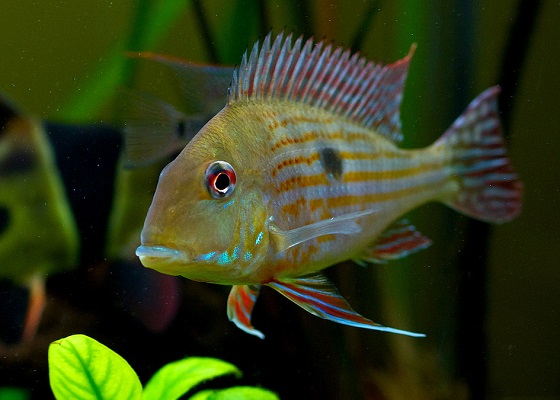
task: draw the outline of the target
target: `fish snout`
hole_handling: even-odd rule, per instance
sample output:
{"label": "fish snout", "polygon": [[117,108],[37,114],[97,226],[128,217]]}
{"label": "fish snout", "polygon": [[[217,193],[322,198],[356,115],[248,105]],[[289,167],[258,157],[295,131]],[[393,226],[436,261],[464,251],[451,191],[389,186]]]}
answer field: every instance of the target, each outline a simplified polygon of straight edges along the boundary
{"label": "fish snout", "polygon": [[146,267],[171,275],[177,275],[173,267],[175,266],[185,259],[185,254],[181,251],[160,245],[141,245],[136,249],[136,254],[139,258],[141,263]]}

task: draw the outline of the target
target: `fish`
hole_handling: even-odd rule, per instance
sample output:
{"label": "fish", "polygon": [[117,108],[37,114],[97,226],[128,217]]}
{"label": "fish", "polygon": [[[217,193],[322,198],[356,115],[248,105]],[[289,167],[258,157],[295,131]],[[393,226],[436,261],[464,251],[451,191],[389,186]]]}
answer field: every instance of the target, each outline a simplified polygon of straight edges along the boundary
{"label": "fish", "polygon": [[[127,53],[130,58],[158,63],[172,71],[178,82],[179,91],[188,110],[180,110],[162,99],[142,91],[129,89],[122,91],[125,106],[123,108],[123,129],[125,148],[123,155],[123,166],[128,169],[133,169],[151,165],[174,154],[178,154],[207,121],[221,109],[226,96],[225,89],[231,81],[233,67],[198,64],[166,55],[149,52],[131,52]],[[191,89],[197,86],[197,90]]]}
{"label": "fish", "polygon": [[[47,275],[70,269],[76,262],[78,255],[77,228],[72,219],[69,203],[66,199],[60,174],[55,165],[55,156],[49,144],[48,138],[42,121],[26,115],[4,96],[0,94],[0,180],[2,188],[0,194],[0,280],[14,283],[19,287],[25,287],[29,295],[24,319],[20,320],[15,306],[10,315],[9,322],[2,321],[2,337],[7,336],[11,340],[14,325],[21,327],[21,341],[28,342],[32,340],[38,328],[46,301],[45,279]],[[18,302],[3,296],[2,300],[8,304]]]}
{"label": "fish", "polygon": [[240,329],[262,339],[265,335],[251,324],[252,310],[263,286],[268,286],[315,316],[350,326],[419,337],[426,335],[379,324],[355,312],[321,270],[348,259],[361,264],[382,263],[403,257],[429,246],[431,241],[403,218],[406,213],[428,202],[440,202],[465,215],[491,223],[502,223],[514,219],[521,211],[523,186],[507,155],[497,105],[499,87],[491,87],[477,96],[437,141],[423,149],[405,149],[398,147],[403,138],[400,113],[404,85],[415,45],[403,59],[388,65],[377,63],[347,49],[300,36],[293,42],[292,34],[281,33],[272,40],[271,33],[248,50],[233,73],[224,108],[201,129],[172,162],[162,170],[141,234],[141,244],[135,251],[143,266],[196,281],[233,286],[227,300],[227,317]]}

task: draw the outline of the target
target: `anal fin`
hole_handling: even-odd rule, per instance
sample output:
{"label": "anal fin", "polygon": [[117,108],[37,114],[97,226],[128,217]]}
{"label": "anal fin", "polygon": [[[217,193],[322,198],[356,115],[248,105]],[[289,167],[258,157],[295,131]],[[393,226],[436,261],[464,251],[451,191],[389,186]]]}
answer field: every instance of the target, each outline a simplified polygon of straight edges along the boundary
{"label": "anal fin", "polygon": [[227,309],[228,318],[238,327],[244,331],[261,339],[264,339],[264,334],[253,327],[250,320],[252,311],[260,290],[260,285],[234,285],[231,290],[228,298]]}
{"label": "anal fin", "polygon": [[387,261],[402,258],[410,254],[426,248],[430,246],[431,240],[423,235],[412,225],[406,220],[400,220],[391,225],[379,238],[371,248],[365,250],[362,255],[358,258],[358,262],[362,261],[378,263],[384,263]]}
{"label": "anal fin", "polygon": [[316,316],[346,325],[363,328],[394,333],[417,337],[421,337],[425,336],[424,334],[416,333],[383,326],[368,319],[355,312],[330,281],[321,274],[311,276],[295,278],[287,280],[270,282],[268,285],[307,311]]}

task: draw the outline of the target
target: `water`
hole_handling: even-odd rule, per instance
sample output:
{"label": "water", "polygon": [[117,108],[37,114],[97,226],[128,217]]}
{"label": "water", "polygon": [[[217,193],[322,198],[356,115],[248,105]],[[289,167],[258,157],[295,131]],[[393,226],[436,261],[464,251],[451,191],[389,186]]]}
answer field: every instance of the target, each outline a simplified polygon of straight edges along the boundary
{"label": "water", "polygon": [[[362,2],[298,3],[287,1],[222,1],[182,4],[136,1],[91,4],[86,7],[69,2],[37,3],[29,1],[0,5],[0,92],[8,96],[22,113],[45,119],[43,142],[23,142],[52,156],[52,162],[18,163],[15,175],[0,174],[0,291],[0,330],[4,343],[0,345],[0,387],[20,387],[32,398],[50,398],[46,352],[50,342],[75,333],[87,334],[118,352],[134,367],[143,383],[164,364],[190,355],[214,357],[236,364],[244,373],[243,378],[215,382],[216,387],[244,384],[269,388],[284,398],[453,399],[560,398],[560,350],[557,338],[560,274],[559,190],[555,175],[559,167],[556,107],[560,90],[559,55],[553,44],[558,35],[559,4],[542,0],[534,31],[523,35],[531,20],[527,8],[512,40],[509,30],[518,8],[509,1],[480,1],[470,5],[458,0],[439,5],[426,1]],[[507,95],[501,99],[510,155],[527,188],[521,217],[510,223],[491,227],[473,222],[437,204],[426,205],[409,216],[421,232],[433,240],[431,248],[398,262],[363,268],[348,262],[326,271],[356,310],[383,324],[428,334],[421,339],[345,327],[314,317],[265,287],[253,312],[253,324],[266,335],[265,341],[245,334],[227,320],[226,304],[229,288],[164,276],[142,268],[133,253],[153,188],[163,164],[127,172],[117,165],[122,140],[117,127],[119,98],[112,95],[118,85],[141,88],[184,108],[185,103],[168,69],[140,61],[125,61],[124,50],[151,50],[195,61],[237,64],[244,49],[271,28],[333,39],[378,61],[391,62],[404,56],[413,42],[418,44],[406,85],[402,113],[406,147],[420,147],[433,143],[474,96],[487,87],[501,82]],[[23,279],[23,271],[47,271],[47,303],[36,335],[30,342],[19,342],[28,294],[13,281]],[[508,44],[523,58],[517,66],[513,57],[503,62]],[[46,211],[31,207],[33,198],[48,199]],[[0,157],[4,151],[7,135],[0,136]],[[57,183],[45,180],[47,169]],[[521,52],[528,34],[527,53]],[[531,6],[523,0],[519,8]]]}

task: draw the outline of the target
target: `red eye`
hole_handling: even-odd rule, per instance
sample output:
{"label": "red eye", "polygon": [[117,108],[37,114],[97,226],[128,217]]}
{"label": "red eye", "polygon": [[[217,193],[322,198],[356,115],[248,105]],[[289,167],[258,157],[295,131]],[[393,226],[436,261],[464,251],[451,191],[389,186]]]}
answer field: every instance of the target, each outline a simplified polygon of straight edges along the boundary
{"label": "red eye", "polygon": [[207,189],[211,196],[216,199],[219,199],[227,197],[233,192],[236,184],[236,175],[232,166],[228,163],[224,161],[215,161],[210,164],[206,170],[205,176]]}

